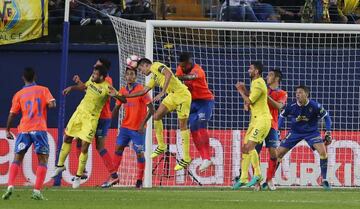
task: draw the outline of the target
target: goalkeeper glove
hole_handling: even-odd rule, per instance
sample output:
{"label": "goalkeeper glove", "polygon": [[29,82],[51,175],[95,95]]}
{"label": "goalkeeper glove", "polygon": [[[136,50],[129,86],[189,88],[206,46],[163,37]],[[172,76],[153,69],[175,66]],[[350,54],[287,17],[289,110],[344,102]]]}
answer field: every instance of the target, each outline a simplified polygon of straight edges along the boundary
{"label": "goalkeeper glove", "polygon": [[325,134],[324,138],[324,142],[326,146],[331,144],[332,140],[331,133],[330,131],[326,131]]}

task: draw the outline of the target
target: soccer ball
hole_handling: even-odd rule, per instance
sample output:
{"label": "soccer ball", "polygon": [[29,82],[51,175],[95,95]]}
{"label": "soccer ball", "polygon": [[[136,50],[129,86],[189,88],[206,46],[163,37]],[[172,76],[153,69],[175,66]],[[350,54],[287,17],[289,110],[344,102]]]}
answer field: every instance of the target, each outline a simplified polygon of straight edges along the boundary
{"label": "soccer ball", "polygon": [[126,61],[127,66],[134,69],[137,67],[137,63],[140,59],[140,57],[136,55],[132,55],[128,57]]}

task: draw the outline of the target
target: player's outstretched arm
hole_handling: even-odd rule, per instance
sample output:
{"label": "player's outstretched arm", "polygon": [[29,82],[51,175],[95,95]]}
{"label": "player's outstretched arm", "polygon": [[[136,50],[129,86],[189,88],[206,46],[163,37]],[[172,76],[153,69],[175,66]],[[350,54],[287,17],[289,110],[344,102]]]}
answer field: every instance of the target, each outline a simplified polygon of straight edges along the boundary
{"label": "player's outstretched arm", "polygon": [[193,74],[191,75],[189,75],[177,76],[178,79],[182,81],[193,80],[197,79],[199,77],[197,75]]}
{"label": "player's outstretched arm", "polygon": [[146,86],[145,86],[143,90],[133,93],[126,95],[123,96],[126,98],[130,98],[142,96],[149,92],[151,89],[150,87]]}
{"label": "player's outstretched arm", "polygon": [[78,75],[76,75],[73,77],[73,81],[77,84],[76,85],[70,86],[64,89],[63,91],[63,95],[67,95],[72,91],[76,90],[79,91],[85,91],[86,89],[86,85],[83,83]]}
{"label": "player's outstretched arm", "polygon": [[145,118],[140,125],[138,132],[143,133],[145,133],[145,125],[152,115],[155,113],[155,109],[153,104],[152,103],[148,103],[150,104],[147,104],[147,108],[148,108],[147,114]]}
{"label": "player's outstretched arm", "polygon": [[273,107],[279,110],[283,108],[284,107],[284,103],[275,101],[274,99],[269,96],[268,95],[268,100],[272,107]]}
{"label": "player's outstretched arm", "polygon": [[6,138],[9,139],[13,140],[14,138],[14,137],[10,132],[10,128],[13,121],[16,115],[15,113],[11,112],[10,112],[7,120],[6,127]]}
{"label": "player's outstretched arm", "polygon": [[162,70],[163,75],[164,73],[165,79],[164,85],[162,89],[162,90],[159,94],[155,96],[153,100],[154,102],[159,101],[160,101],[163,96],[165,95],[170,82],[171,78],[173,75],[168,68],[164,67]]}
{"label": "player's outstretched arm", "polygon": [[110,96],[118,100],[123,103],[126,103],[127,101],[125,97],[125,96],[122,95],[118,93],[118,92],[114,87],[110,86],[108,87],[109,89],[109,96]]}
{"label": "player's outstretched arm", "polygon": [[122,105],[115,105],[115,106],[112,111],[112,119],[114,119],[118,118],[118,113],[121,106]]}

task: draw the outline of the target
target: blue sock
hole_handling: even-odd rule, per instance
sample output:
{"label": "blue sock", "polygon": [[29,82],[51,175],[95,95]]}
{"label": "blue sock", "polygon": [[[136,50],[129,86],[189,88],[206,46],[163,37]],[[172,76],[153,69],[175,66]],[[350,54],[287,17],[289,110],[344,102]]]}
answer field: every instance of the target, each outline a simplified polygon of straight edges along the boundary
{"label": "blue sock", "polygon": [[320,161],[321,175],[323,180],[327,179],[327,168],[328,160],[327,158],[325,159],[320,159]]}

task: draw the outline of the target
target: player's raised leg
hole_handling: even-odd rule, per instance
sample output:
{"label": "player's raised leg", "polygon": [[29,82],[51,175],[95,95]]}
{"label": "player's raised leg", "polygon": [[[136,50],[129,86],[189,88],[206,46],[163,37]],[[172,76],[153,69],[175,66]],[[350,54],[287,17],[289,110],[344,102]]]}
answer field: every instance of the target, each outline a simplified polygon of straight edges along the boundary
{"label": "player's raised leg", "polygon": [[98,123],[98,124],[95,137],[96,144],[96,148],[99,154],[102,159],[104,164],[108,171],[110,175],[110,178],[112,182],[118,182],[118,177],[117,170],[113,164],[113,161],[108,151],[105,147],[105,141],[107,134],[109,128],[111,124],[111,119],[100,119]]}
{"label": "player's raised leg", "polygon": [[190,150],[190,131],[187,126],[188,120],[188,118],[179,118],[178,120],[180,129],[180,133],[182,141],[183,155],[183,160],[182,158],[175,167],[174,169],[177,171],[185,168],[191,163]]}
{"label": "player's raised leg", "polygon": [[88,149],[91,143],[88,141],[82,140],[81,153],[79,157],[78,164],[78,168],[76,174],[76,175],[73,181],[72,188],[76,189],[77,188],[80,186],[81,175],[82,177],[83,173],[84,172],[88,157]]}
{"label": "player's raised leg", "polygon": [[66,168],[64,165],[64,163],[67,157],[71,150],[71,146],[73,138],[74,137],[69,136],[65,134],[64,135],[63,143],[61,148],[57,165],[56,164],[55,169],[51,177],[54,178],[63,171],[67,169]]}
{"label": "player's raised leg", "polygon": [[164,141],[163,130],[163,126],[162,119],[169,111],[166,106],[165,106],[162,102],[156,111],[153,117],[154,121],[154,126],[156,138],[158,145],[151,155],[151,158],[155,158],[160,155],[164,153],[166,150],[166,145]]}

